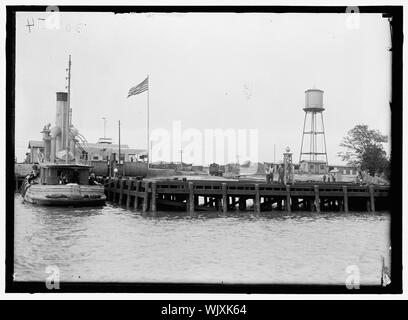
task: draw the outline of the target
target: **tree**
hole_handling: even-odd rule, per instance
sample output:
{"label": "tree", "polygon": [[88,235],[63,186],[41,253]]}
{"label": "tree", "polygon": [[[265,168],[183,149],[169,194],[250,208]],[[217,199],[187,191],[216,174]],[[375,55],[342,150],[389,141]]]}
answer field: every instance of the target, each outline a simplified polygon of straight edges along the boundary
{"label": "tree", "polygon": [[338,154],[344,162],[345,161],[349,165],[360,166],[362,170],[368,170],[372,176],[377,172],[388,174],[389,170],[389,161],[383,146],[383,143],[389,142],[387,135],[382,135],[380,131],[374,129],[370,130],[367,125],[360,124],[355,126],[353,129],[349,130],[346,136],[341,141],[340,146],[346,148],[346,151],[340,152]]}

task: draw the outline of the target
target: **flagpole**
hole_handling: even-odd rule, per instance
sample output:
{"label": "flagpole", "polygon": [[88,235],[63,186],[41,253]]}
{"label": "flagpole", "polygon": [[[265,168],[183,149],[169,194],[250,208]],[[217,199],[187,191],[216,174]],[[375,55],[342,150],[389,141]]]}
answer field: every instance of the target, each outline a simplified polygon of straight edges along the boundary
{"label": "flagpole", "polygon": [[150,156],[150,117],[149,112],[150,114],[149,99],[149,85],[150,87],[149,78],[149,74],[147,74],[148,83],[147,90],[147,168],[149,168]]}
{"label": "flagpole", "polygon": [[69,55],[68,72],[68,79],[67,98],[67,115],[66,126],[66,130],[65,134],[66,134],[65,140],[66,138],[65,144],[66,142],[66,158],[65,160],[67,164],[69,159],[69,157],[68,159],[69,153],[69,146],[70,138],[69,140],[70,126],[70,98],[71,90],[70,86],[71,74],[71,55]]}
{"label": "flagpole", "polygon": [[[122,165],[121,164],[120,160],[121,158],[121,129],[120,120],[118,120],[118,125],[119,141],[119,147],[118,151],[119,155],[118,166]],[[123,165],[122,167],[122,177],[123,175]]]}

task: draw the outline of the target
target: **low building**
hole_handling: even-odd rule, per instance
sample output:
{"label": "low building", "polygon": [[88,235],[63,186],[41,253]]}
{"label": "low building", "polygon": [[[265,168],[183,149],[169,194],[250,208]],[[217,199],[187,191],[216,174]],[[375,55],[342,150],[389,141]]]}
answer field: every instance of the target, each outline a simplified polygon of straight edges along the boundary
{"label": "low building", "polygon": [[310,161],[302,160],[299,165],[299,172],[304,173],[319,174],[323,174],[328,173],[329,169],[329,168],[326,162],[322,161]]}
{"label": "low building", "polygon": [[149,167],[151,168],[160,169],[170,169],[174,170],[177,169],[177,165],[175,163],[171,162],[161,161],[156,162],[150,163]]}
{"label": "low building", "polygon": [[358,172],[358,171],[356,166],[338,165],[331,165],[329,166],[330,170],[338,170],[339,173],[343,175],[357,176]]}
{"label": "low building", "polygon": [[26,158],[25,162],[30,163],[41,163],[44,156],[44,143],[45,142],[41,141],[30,140],[28,146],[29,151],[30,152],[26,153]]}
{"label": "low building", "polygon": [[[114,159],[118,159],[119,151],[119,144],[113,144],[111,139],[106,138],[102,138],[96,143],[88,143],[85,149],[89,160],[94,161],[105,161]],[[146,159],[147,151],[144,149],[135,149],[131,148],[127,145],[121,143],[120,149],[121,157],[120,161],[129,162],[143,161]]]}

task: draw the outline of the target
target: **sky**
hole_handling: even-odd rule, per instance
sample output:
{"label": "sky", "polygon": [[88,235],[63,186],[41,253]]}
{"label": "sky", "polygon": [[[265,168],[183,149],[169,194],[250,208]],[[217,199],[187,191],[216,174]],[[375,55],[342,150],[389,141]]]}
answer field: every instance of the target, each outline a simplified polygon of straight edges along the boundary
{"label": "sky", "polygon": [[[299,158],[304,116],[305,89],[318,88],[324,91],[324,123],[329,164],[343,164],[337,155],[342,137],[357,124],[363,124],[389,135],[390,127],[391,61],[389,23],[378,14],[359,14],[358,22],[350,23],[350,17],[345,14],[185,13],[114,14],[110,13],[60,13],[59,19],[46,12],[17,13],[16,26],[16,131],[15,144],[17,160],[23,162],[29,140],[41,140],[41,130],[46,123],[54,124],[55,118],[56,92],[65,90],[68,59],[70,53],[72,58],[71,101],[73,125],[92,143],[103,136],[104,123],[101,117],[106,117],[106,135],[118,141],[118,120],[121,120],[121,142],[135,148],[146,148],[147,92],[127,98],[128,90],[149,76],[150,130],[172,131],[175,124],[180,124],[182,129],[193,129],[200,132],[213,129],[252,130],[257,131],[257,150],[261,161],[280,160],[286,147],[290,146],[296,163]],[[238,154],[240,161],[246,160],[244,154]],[[173,161],[180,156],[172,153]],[[389,143],[384,146],[389,154]],[[27,21],[34,25],[28,29]]]}

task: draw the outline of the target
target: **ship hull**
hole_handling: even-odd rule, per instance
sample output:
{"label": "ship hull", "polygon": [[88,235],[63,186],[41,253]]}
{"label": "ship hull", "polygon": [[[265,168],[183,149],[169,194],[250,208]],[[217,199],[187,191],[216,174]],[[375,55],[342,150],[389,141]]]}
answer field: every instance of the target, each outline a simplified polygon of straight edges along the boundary
{"label": "ship hull", "polygon": [[35,184],[28,187],[24,195],[24,200],[30,203],[47,206],[99,206],[104,205],[106,201],[106,197],[104,193],[104,187],[100,185],[95,185],[93,186],[73,184],[61,185],[43,185]]}

